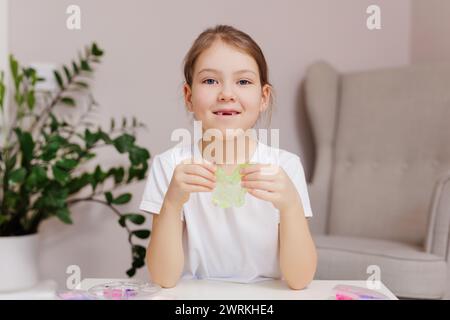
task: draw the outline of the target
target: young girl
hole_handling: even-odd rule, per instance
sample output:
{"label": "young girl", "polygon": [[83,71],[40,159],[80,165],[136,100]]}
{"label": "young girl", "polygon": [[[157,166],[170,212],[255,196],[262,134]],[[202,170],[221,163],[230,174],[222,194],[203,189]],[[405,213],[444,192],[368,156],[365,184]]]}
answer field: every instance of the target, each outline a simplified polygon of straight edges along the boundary
{"label": "young girl", "polygon": [[[285,150],[275,149],[246,135],[230,137],[226,135],[226,129],[252,129],[262,113],[270,112],[272,88],[268,80],[268,70],[264,56],[260,48],[249,35],[230,26],[219,25],[200,34],[186,56],[184,70],[185,79],[184,94],[186,107],[202,125],[203,133],[209,130],[219,130],[224,138],[218,143],[226,150],[228,144],[244,138],[247,147],[225,164],[220,152],[213,152],[211,156],[203,152],[213,140],[209,141],[204,136],[191,146],[178,145],[154,157],[140,209],[152,213],[153,220],[151,237],[146,258],[151,280],[163,287],[174,287],[179,279],[204,279],[241,282],[245,283],[271,279],[283,279],[291,289],[302,289],[312,280],[316,269],[317,256],[306,218],[312,215],[302,164],[298,156]],[[245,203],[239,207],[221,208],[212,203],[212,194],[216,185],[216,169],[221,168],[230,174],[241,163],[250,163],[239,171],[242,176],[241,186],[248,191],[245,195]],[[263,172],[269,165],[278,169],[269,174]]]}

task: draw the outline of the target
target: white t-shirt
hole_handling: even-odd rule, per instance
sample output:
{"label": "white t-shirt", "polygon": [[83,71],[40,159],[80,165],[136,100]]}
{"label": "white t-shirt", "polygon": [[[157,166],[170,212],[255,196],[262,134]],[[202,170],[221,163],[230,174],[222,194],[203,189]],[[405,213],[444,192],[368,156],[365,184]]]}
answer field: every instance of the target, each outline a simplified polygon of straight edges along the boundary
{"label": "white t-shirt", "polygon": [[[191,193],[189,200],[184,204],[180,219],[184,221],[183,234],[183,247],[185,262],[182,278],[187,280],[192,278],[238,282],[246,283],[274,279],[283,279],[279,265],[279,212],[270,202],[259,199],[246,192],[245,197],[245,203],[242,207],[222,208],[215,206],[212,202],[212,192],[207,192]],[[159,214],[163,201],[175,168],[183,160],[201,156],[198,144],[188,145],[180,144],[154,157],[140,207],[141,210]],[[312,217],[312,212],[303,168],[299,156],[281,149],[276,149],[259,141],[256,150],[250,162],[255,163],[275,164],[283,168],[292,181],[300,195],[306,217]]]}

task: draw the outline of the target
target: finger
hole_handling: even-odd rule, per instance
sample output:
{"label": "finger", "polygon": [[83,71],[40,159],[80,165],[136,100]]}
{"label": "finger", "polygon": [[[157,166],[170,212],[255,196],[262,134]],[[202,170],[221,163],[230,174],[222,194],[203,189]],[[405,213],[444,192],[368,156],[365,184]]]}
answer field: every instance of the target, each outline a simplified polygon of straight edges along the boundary
{"label": "finger", "polygon": [[253,189],[247,189],[248,193],[259,199],[272,202],[273,198],[273,193],[261,190]]}
{"label": "finger", "polygon": [[211,171],[206,169],[205,167],[197,165],[188,165],[185,170],[184,172],[187,174],[194,175],[198,175],[203,177],[213,182],[217,181],[216,180],[216,176]]}
{"label": "finger", "polygon": [[264,175],[259,171],[255,172],[253,172],[245,175],[242,177],[242,181],[253,181],[260,180],[273,181],[275,180],[277,176],[275,175]]}
{"label": "finger", "polygon": [[264,190],[270,192],[276,191],[277,190],[276,186],[277,185],[270,181],[264,181],[258,180],[260,181],[242,181],[241,184],[242,187],[252,189]]}
{"label": "finger", "polygon": [[208,170],[212,173],[214,174],[217,168],[218,167],[214,164],[210,162],[205,159],[201,158],[190,158],[192,159],[187,159],[182,162],[185,164],[193,164],[198,165]]}
{"label": "finger", "polygon": [[[249,166],[245,167],[240,170],[240,173],[245,175],[253,172],[263,172],[269,169],[269,168],[274,165],[268,164],[250,164]],[[272,168],[271,171],[273,171]]]}
{"label": "finger", "polygon": [[183,182],[187,183],[188,184],[200,185],[213,189],[215,188],[215,182],[213,182],[203,177],[196,175],[189,175],[189,174],[184,177]]}
{"label": "finger", "polygon": [[250,164],[240,169],[240,173],[242,174],[246,174],[259,171],[261,164]]}
{"label": "finger", "polygon": [[200,163],[200,165],[208,170],[213,174],[215,174],[216,169],[217,171],[217,167],[216,165],[206,161],[202,163]]}
{"label": "finger", "polygon": [[190,192],[211,192],[212,190],[213,189],[200,185],[190,184],[186,184],[186,189]]}

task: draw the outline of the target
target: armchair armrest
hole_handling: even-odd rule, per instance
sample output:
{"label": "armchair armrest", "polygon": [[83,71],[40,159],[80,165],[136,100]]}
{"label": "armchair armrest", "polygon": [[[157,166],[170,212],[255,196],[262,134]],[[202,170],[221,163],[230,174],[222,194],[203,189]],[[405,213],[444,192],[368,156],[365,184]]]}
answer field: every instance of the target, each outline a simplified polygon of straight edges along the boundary
{"label": "armchair armrest", "polygon": [[327,189],[329,184],[321,183],[317,178],[307,185],[313,214],[310,224],[311,232],[315,234],[327,234],[328,210],[328,195],[329,193]]}
{"label": "armchair armrest", "polygon": [[443,257],[447,260],[449,257],[449,252],[450,241],[449,237],[450,233],[450,172],[446,172],[438,181],[433,192],[430,215],[429,217],[428,232],[425,245],[425,251]]}
{"label": "armchair armrest", "polygon": [[312,127],[316,154],[315,155],[315,162],[312,180],[308,186],[313,214],[311,221],[311,232],[318,234],[326,234],[328,230],[327,224],[328,222],[330,180],[332,173],[332,164],[335,129],[337,121],[340,78],[339,72],[330,65],[324,61],[319,61],[308,67],[305,77],[304,88],[306,112]]}

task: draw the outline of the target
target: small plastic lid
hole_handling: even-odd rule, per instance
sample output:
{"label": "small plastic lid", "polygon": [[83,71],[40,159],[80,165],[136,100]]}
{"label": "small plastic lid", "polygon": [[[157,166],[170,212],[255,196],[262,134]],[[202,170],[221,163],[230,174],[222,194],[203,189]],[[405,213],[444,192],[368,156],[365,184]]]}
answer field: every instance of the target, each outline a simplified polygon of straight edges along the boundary
{"label": "small plastic lid", "polygon": [[97,299],[106,300],[118,300],[141,299],[149,298],[157,293],[161,288],[160,286],[154,283],[145,282],[140,280],[128,280],[124,281],[118,281],[106,283],[94,286],[88,289],[88,293],[93,297]]}

